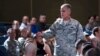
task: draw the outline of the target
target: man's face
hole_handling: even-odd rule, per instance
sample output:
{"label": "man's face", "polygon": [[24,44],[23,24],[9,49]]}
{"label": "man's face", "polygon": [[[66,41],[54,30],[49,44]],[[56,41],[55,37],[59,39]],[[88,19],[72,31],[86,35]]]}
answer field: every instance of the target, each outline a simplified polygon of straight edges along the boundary
{"label": "man's face", "polygon": [[18,29],[19,27],[19,22],[15,21],[12,26],[13,29]]}
{"label": "man's face", "polygon": [[29,21],[29,18],[26,16],[23,17],[23,22],[26,23]]}
{"label": "man's face", "polygon": [[40,17],[39,21],[44,23],[45,21],[46,23],[46,16],[40,16]]}
{"label": "man's face", "polygon": [[42,44],[43,42],[43,38],[41,36],[37,36],[36,39],[37,42]]}
{"label": "man's face", "polygon": [[36,24],[36,18],[32,18],[31,23],[32,24]]}
{"label": "man's face", "polygon": [[90,16],[89,23],[93,23],[94,21],[94,17],[92,16],[91,18]]}
{"label": "man's face", "polygon": [[64,7],[63,6],[60,10],[61,16],[64,20],[65,19],[69,17],[70,17],[71,12],[70,8]]}
{"label": "man's face", "polygon": [[10,39],[14,39],[16,36],[15,31],[13,29],[11,33],[9,33]]}
{"label": "man's face", "polygon": [[96,16],[96,21],[100,21],[99,16]]}
{"label": "man's face", "polygon": [[28,34],[27,29],[23,29],[21,32],[21,36],[26,38]]}

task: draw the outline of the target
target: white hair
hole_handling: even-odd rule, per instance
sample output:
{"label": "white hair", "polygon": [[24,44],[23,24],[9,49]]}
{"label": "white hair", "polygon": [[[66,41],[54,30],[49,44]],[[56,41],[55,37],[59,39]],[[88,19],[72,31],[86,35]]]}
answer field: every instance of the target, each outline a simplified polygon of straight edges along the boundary
{"label": "white hair", "polygon": [[71,5],[67,3],[63,4],[62,4],[60,8],[65,8],[63,7],[71,8]]}

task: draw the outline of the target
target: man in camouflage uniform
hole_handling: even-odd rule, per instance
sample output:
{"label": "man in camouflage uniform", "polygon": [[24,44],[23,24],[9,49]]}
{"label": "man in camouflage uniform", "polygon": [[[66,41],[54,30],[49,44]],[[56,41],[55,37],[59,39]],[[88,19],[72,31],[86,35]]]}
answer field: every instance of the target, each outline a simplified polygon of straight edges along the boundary
{"label": "man in camouflage uniform", "polygon": [[54,23],[55,24],[51,24],[53,25],[47,30],[43,32],[43,34],[39,32],[37,33],[40,35],[42,35],[46,38],[51,36],[55,36],[56,37],[57,47],[56,46],[57,50],[57,56],[76,56],[76,54],[75,45],[74,45],[77,39],[82,39],[84,37],[83,32],[83,30],[81,24],[76,20],[72,18],[71,19],[70,13],[71,15],[71,5],[69,4],[63,4],[60,9],[61,17],[62,18],[58,18]]}
{"label": "man in camouflage uniform", "polygon": [[9,28],[7,32],[9,36],[8,39],[4,42],[4,46],[7,50],[8,56],[18,56],[18,54],[16,48],[18,48],[18,44],[19,45],[17,41],[15,40],[16,34],[15,33],[15,29],[14,31],[11,27],[10,30]]}

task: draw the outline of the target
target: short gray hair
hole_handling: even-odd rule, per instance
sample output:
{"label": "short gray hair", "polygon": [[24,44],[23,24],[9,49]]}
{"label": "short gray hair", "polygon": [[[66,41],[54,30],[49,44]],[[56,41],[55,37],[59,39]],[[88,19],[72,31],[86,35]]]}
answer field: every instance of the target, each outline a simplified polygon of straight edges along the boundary
{"label": "short gray hair", "polygon": [[71,10],[71,5],[69,3],[65,3],[63,4],[62,4],[60,8],[67,7],[65,8],[70,8]]}

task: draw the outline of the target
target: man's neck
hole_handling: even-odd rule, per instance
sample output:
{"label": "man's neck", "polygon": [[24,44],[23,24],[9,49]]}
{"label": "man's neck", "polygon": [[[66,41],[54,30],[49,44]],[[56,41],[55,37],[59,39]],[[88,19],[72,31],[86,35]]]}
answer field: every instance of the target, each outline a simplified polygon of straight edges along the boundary
{"label": "man's neck", "polygon": [[66,21],[70,19],[71,17],[70,16],[65,18],[62,20]]}

